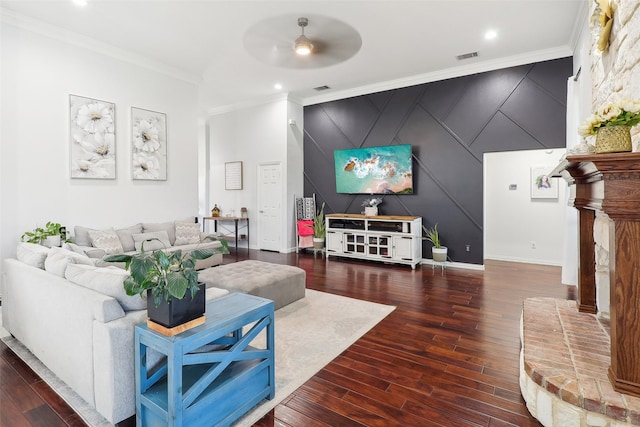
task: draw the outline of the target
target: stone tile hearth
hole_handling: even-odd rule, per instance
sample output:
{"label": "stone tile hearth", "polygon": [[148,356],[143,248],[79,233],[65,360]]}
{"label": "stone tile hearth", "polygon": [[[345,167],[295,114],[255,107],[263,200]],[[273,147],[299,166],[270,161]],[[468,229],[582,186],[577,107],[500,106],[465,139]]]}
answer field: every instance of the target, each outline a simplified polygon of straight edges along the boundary
{"label": "stone tile hearth", "polygon": [[610,341],[608,325],[594,315],[578,312],[576,302],[549,298],[531,298],[524,301],[521,336],[522,342],[520,377],[521,390],[530,412],[546,427],[597,426],[605,427],[640,426],[640,398],[615,392],[606,374],[610,364]]}

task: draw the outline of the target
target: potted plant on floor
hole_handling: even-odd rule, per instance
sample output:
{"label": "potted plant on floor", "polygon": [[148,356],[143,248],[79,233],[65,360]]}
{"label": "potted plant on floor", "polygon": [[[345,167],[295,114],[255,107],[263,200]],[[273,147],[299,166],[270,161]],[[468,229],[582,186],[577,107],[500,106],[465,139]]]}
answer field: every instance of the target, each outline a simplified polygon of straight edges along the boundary
{"label": "potted plant on floor", "polygon": [[[169,329],[202,318],[205,310],[205,284],[198,284],[198,274],[195,268],[195,261],[208,258],[218,253],[229,254],[227,241],[218,240],[222,243],[222,248],[200,248],[189,251],[176,250],[168,253],[163,250],[144,251],[144,243],[140,252],[133,254],[119,254],[106,256],[104,260],[110,262],[125,262],[125,267],[131,274],[124,282],[124,288],[126,293],[131,296],[138,294],[147,297],[147,307],[149,319],[155,323]],[[210,237],[206,240],[218,241],[214,238]],[[190,325],[195,326],[201,322],[195,322]],[[159,240],[154,238],[147,241]]]}
{"label": "potted plant on floor", "polygon": [[66,229],[58,223],[55,223],[50,221],[46,223],[45,228],[39,227],[35,228],[34,230],[25,232],[21,237],[21,241],[36,244],[41,244],[47,247],[60,246],[63,241],[67,243],[66,233]]}
{"label": "potted plant on floor", "polygon": [[321,249],[325,246],[326,232],[326,226],[324,213],[324,209],[325,203],[323,202],[320,210],[316,212],[313,225],[314,229],[314,236],[313,241],[314,249]]}
{"label": "potted plant on floor", "polygon": [[446,262],[447,258],[448,247],[442,246],[439,235],[439,232],[437,228],[437,222],[433,228],[428,229],[423,226],[423,229],[426,235],[425,239],[433,244],[432,253],[433,261],[438,262]]}

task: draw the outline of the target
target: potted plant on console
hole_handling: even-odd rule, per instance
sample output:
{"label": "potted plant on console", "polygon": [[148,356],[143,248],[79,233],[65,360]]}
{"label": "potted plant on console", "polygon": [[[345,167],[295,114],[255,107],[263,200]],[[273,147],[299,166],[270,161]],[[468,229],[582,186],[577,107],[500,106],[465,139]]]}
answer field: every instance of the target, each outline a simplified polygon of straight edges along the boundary
{"label": "potted plant on console", "polygon": [[25,232],[21,237],[21,241],[36,244],[41,244],[47,247],[60,246],[62,242],[67,242],[68,240],[66,236],[66,228],[57,223],[49,221],[46,224],[44,228],[40,227],[35,228],[34,230]]}
{"label": "potted plant on console", "polygon": [[428,229],[423,226],[423,229],[426,235],[425,239],[433,244],[432,251],[433,262],[446,262],[447,258],[448,247],[442,246],[439,235],[439,232],[437,228],[437,222],[433,228]]}
{"label": "potted plant on console", "polygon": [[373,198],[369,199],[366,199],[362,204],[363,207],[364,205],[364,215],[367,216],[377,216],[378,214],[378,207],[382,202],[382,198]]}
{"label": "potted plant on console", "polygon": [[[176,250],[168,253],[160,249],[146,252],[143,245],[140,252],[133,254],[118,254],[106,256],[104,260],[110,262],[125,262],[125,267],[131,274],[124,282],[124,289],[129,296],[140,295],[147,298],[148,322],[149,327],[167,335],[173,335],[200,324],[204,323],[205,301],[205,284],[198,284],[198,274],[195,268],[195,261],[208,258],[218,253],[229,254],[227,242],[221,240],[222,248],[200,248],[189,251]],[[210,236],[207,240],[218,240]],[[147,241],[158,240],[154,238]]]}
{"label": "potted plant on console", "polygon": [[324,201],[321,208],[318,212],[317,210],[313,225],[314,232],[314,236],[313,241],[314,249],[321,249],[324,247],[326,235],[326,226],[324,212],[324,208],[325,204]]}

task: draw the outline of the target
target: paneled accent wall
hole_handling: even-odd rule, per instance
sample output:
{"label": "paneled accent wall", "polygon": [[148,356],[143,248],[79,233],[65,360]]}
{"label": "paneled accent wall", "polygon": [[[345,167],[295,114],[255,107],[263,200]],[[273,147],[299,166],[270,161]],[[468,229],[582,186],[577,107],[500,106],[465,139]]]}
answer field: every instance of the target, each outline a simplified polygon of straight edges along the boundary
{"label": "paneled accent wall", "polygon": [[[566,83],[572,72],[572,58],[564,58],[345,99],[304,107],[304,195],[316,194],[319,203],[326,202],[326,213],[360,213],[366,195],[336,194],[333,151],[338,149],[400,144],[411,144],[413,148],[414,195],[384,195],[380,214],[421,216],[427,228],[437,223],[444,244],[449,248],[449,256],[455,262],[483,264],[483,153],[491,152],[565,147]],[[430,245],[424,241],[423,256],[430,259]]]}

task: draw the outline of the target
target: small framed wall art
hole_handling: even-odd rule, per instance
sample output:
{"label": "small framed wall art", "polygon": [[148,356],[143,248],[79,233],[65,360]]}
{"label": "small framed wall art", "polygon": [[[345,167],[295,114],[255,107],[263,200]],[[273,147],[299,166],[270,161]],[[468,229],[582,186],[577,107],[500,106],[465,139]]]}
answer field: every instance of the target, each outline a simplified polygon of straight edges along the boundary
{"label": "small framed wall art", "polygon": [[557,178],[550,177],[550,173],[554,166],[531,166],[531,199],[558,199],[558,185]]}
{"label": "small framed wall art", "polygon": [[132,135],[132,174],[134,180],[167,180],[167,135],[166,114],[134,107],[131,107],[131,113]]}
{"label": "small framed wall art", "polygon": [[242,167],[242,161],[238,161],[234,162],[225,162],[225,190],[242,190],[243,186],[243,181],[242,176],[243,172]]}
{"label": "small framed wall art", "polygon": [[116,179],[115,149],[115,104],[90,98],[70,94],[69,99],[70,125],[70,178],[99,179]]}

